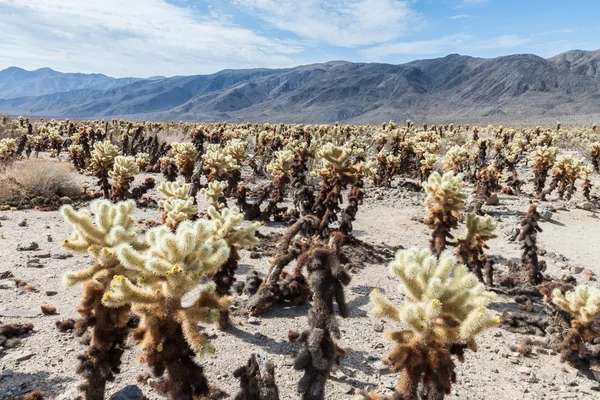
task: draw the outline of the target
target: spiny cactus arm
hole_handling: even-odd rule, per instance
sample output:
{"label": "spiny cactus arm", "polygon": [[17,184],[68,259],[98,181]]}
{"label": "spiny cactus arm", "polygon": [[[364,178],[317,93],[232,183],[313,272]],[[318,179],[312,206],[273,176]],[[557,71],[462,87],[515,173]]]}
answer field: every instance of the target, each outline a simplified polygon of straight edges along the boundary
{"label": "spiny cactus arm", "polygon": [[166,198],[173,197],[184,200],[190,197],[191,184],[178,182],[162,182],[157,188],[160,193],[163,194]]}
{"label": "spiny cactus arm", "polygon": [[81,270],[68,272],[64,275],[63,280],[66,286],[72,286],[76,284],[90,279],[98,272],[105,268],[104,266],[98,263],[94,263],[87,268]]}
{"label": "spiny cactus arm", "polygon": [[214,181],[209,183],[207,188],[200,189],[200,195],[204,197],[211,205],[213,208],[220,209],[224,207],[224,204],[219,202],[219,199],[223,198],[225,189],[228,187],[228,183],[223,181]]}
{"label": "spiny cactus arm", "polygon": [[180,322],[184,338],[190,347],[198,356],[202,356],[206,354],[211,354],[215,353],[215,347],[208,340],[207,336],[199,332],[198,328],[196,323],[187,318],[183,317]]}
{"label": "spiny cactus arm", "polygon": [[479,306],[471,312],[461,324],[460,329],[460,335],[461,343],[469,343],[474,342],[475,336],[488,329],[498,326],[501,322],[501,317],[493,314],[484,306]]}
{"label": "spiny cactus arm", "polygon": [[569,291],[564,294],[558,289],[554,289],[552,301],[562,309],[576,316],[581,322],[588,323],[600,316],[600,290],[595,288],[579,285],[572,291]]}
{"label": "spiny cactus arm", "polygon": [[[102,229],[94,225],[91,215],[88,210],[75,211],[70,205],[64,205],[60,210],[65,219],[74,226],[77,232],[76,236],[71,245],[67,240],[65,246],[73,246],[73,249],[80,248],[82,239],[97,245],[104,245],[104,241],[106,234]],[[102,218],[99,218],[103,225],[108,224],[109,213],[102,213]]]}
{"label": "spiny cactus arm", "polygon": [[163,297],[158,290],[151,290],[143,289],[133,284],[130,280],[123,276],[119,275],[114,276],[110,284],[110,290],[103,295],[102,302],[105,306],[114,308],[129,304],[134,304],[138,303],[143,304],[154,304],[162,301]]}
{"label": "spiny cactus arm", "polygon": [[379,289],[374,289],[370,295],[370,302],[373,306],[371,310],[369,311],[369,315],[373,317],[378,317],[390,319],[394,321],[399,321],[399,312],[397,308],[381,295]]}
{"label": "spiny cactus arm", "polygon": [[255,234],[261,223],[256,222],[245,226],[238,226],[244,219],[243,214],[236,208],[225,208],[219,212],[213,207],[209,207],[208,212],[214,224],[214,236],[225,239],[229,245],[237,248],[241,248],[253,246],[259,242],[259,238]]}

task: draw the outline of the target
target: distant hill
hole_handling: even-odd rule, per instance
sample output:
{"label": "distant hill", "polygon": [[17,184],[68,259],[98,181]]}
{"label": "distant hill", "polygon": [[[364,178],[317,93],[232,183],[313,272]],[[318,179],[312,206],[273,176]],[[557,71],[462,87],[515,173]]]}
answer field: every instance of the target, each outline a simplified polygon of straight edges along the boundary
{"label": "distant hill", "polygon": [[28,71],[17,67],[10,67],[0,72],[0,99],[9,99],[21,97],[38,96],[81,89],[109,89],[142,80],[138,78],[114,78],[101,74],[61,73],[48,68],[43,68],[32,71]]}
{"label": "distant hill", "polygon": [[[0,112],[23,114],[32,108],[38,117],[105,118],[120,117],[133,119],[320,123],[344,122],[351,123],[378,123],[388,120],[438,121],[511,122],[548,119],[553,121],[561,117],[600,115],[600,51],[591,52],[574,50],[548,59],[528,54],[485,59],[453,54],[442,58],[416,61],[400,65],[336,61],[284,69],[225,70],[214,74],[138,80],[121,85],[113,81],[101,87],[87,87],[49,94],[0,100]],[[7,97],[0,82],[0,98]]]}

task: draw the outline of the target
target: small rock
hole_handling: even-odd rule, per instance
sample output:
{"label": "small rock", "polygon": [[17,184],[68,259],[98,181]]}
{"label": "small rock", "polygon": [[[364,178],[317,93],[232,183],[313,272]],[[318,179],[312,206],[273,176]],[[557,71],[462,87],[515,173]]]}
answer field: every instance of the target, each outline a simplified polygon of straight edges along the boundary
{"label": "small rock", "polygon": [[39,249],[39,245],[35,242],[29,242],[27,243],[23,243],[18,245],[17,248],[18,251],[31,251]]}
{"label": "small rock", "polygon": [[115,393],[109,397],[109,400],[143,400],[144,396],[142,390],[138,386],[134,385],[129,385]]}
{"label": "small rock", "polygon": [[578,274],[584,271],[584,268],[579,266],[574,266],[570,268],[571,273],[576,274]]}
{"label": "small rock", "polygon": [[28,220],[25,219],[21,220],[18,224],[19,227],[26,227],[27,225],[27,221]]}
{"label": "small rock", "polygon": [[379,332],[383,332],[384,328],[384,327],[383,323],[379,322],[377,324],[376,322],[373,326],[374,331]]}
{"label": "small rock", "polygon": [[584,280],[591,281],[596,281],[597,279],[596,274],[592,271],[588,269],[586,269],[581,272],[581,275]]}
{"label": "small rock", "polygon": [[16,282],[9,280],[0,280],[0,289],[10,290],[15,289],[17,289],[18,286],[17,286]]}
{"label": "small rock", "polygon": [[42,268],[44,267],[44,263],[43,265],[38,258],[32,258],[26,262],[26,266],[29,268]]}
{"label": "small rock", "polygon": [[20,351],[15,351],[11,352],[3,357],[4,362],[5,361],[14,361],[18,362],[27,360],[31,358],[36,354],[34,353],[29,351],[23,350],[18,350]]}
{"label": "small rock", "polygon": [[56,253],[58,254],[53,254],[51,258],[60,260],[67,259],[73,257],[73,255],[69,253]]}
{"label": "small rock", "polygon": [[54,296],[58,294],[58,292],[56,291],[47,291],[44,293],[48,296]]}
{"label": "small rock", "polygon": [[592,210],[596,208],[596,205],[592,202],[587,201],[585,202],[579,203],[577,207],[584,210]]}
{"label": "small rock", "polygon": [[51,258],[51,253],[36,253],[35,256],[37,258],[44,259]]}
{"label": "small rock", "polygon": [[260,320],[258,318],[254,317],[250,317],[247,319],[247,323],[249,324],[256,325],[260,325]]}
{"label": "small rock", "polygon": [[35,311],[16,308],[10,308],[12,309],[8,309],[0,310],[0,316],[6,317],[25,318],[33,318],[37,317],[40,313],[41,312]]}
{"label": "small rock", "polygon": [[62,204],[70,204],[72,203],[72,199],[70,197],[64,196],[59,199],[59,202]]}
{"label": "small rock", "polygon": [[498,195],[495,193],[494,192],[491,196],[490,195],[486,201],[486,205],[496,205],[500,203],[500,201]]}
{"label": "small rock", "polygon": [[553,214],[549,209],[545,208],[540,212],[540,215],[544,220],[549,221],[552,219]]}
{"label": "small rock", "polygon": [[83,398],[82,392],[80,391],[78,387],[74,387],[64,392],[58,397],[57,396],[57,400],[82,400]]}
{"label": "small rock", "polygon": [[53,242],[53,239],[51,235],[47,235],[47,241],[49,242]]}
{"label": "small rock", "polygon": [[283,362],[283,365],[286,366],[293,366],[294,364],[294,358],[285,358]]}

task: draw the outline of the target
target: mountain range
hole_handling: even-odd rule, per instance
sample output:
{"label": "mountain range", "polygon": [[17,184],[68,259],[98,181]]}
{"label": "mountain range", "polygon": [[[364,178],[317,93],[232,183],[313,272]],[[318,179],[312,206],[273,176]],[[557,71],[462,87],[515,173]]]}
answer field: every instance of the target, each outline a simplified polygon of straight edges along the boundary
{"label": "mountain range", "polygon": [[0,112],[16,115],[31,115],[39,117],[98,118],[124,118],[133,119],[292,123],[380,123],[391,119],[436,122],[511,123],[565,120],[570,121],[591,121],[600,116],[600,51],[573,50],[550,58],[527,54],[485,59],[454,54],[441,58],[415,61],[400,65],[335,61],[283,69],[224,70],[210,75],[118,79],[99,74],[64,74],[46,68],[30,72],[13,66],[0,72]]}

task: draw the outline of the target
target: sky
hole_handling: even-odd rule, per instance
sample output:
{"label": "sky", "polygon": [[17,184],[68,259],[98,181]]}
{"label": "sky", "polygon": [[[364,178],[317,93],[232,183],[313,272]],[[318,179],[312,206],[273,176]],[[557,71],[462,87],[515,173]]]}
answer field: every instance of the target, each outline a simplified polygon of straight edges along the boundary
{"label": "sky", "polygon": [[64,72],[102,73],[117,77],[139,77],[207,74],[224,69],[257,68],[279,68],[335,60],[359,62],[379,62],[399,64],[417,59],[441,57],[454,53],[479,57],[492,57],[520,53],[532,53],[546,58],[572,49],[595,50],[600,48],[600,0],[0,0],[0,70],[14,65],[28,70],[47,67]]}

